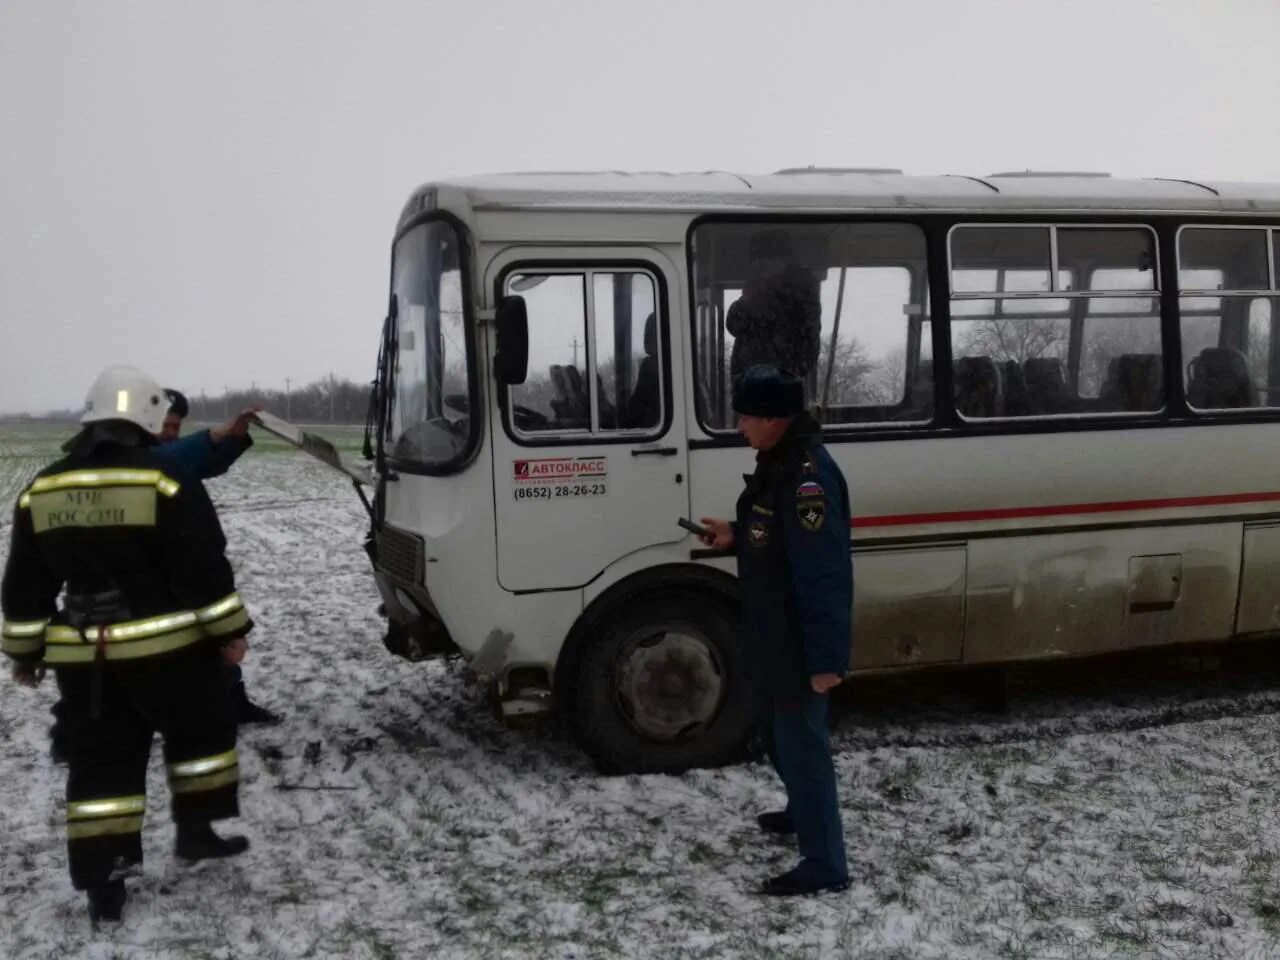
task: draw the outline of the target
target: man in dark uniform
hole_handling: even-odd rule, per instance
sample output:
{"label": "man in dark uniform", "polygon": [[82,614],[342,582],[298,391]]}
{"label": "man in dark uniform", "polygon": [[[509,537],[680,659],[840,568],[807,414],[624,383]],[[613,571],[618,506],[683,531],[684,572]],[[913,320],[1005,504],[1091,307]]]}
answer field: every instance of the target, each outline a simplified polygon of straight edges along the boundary
{"label": "man in dark uniform", "polygon": [[[89,393],[82,431],[65,446],[69,455],[43,471],[17,499],[9,554],[0,588],[0,649],[13,660],[14,681],[27,687],[40,683],[46,665],[54,668],[64,707],[69,766],[66,794],[68,862],[74,888],[87,891],[92,920],[119,920],[125,899],[123,877],[142,860],[141,836],[147,765],[154,731],[162,732],[177,831],[176,854],[187,862],[242,853],[249,844],[244,837],[219,837],[211,821],[238,815],[236,725],[220,664],[242,660],[252,623],[238,595],[214,508],[199,483],[179,481],[153,451],[168,403],[160,386],[132,367],[110,367],[101,374]],[[56,602],[65,585],[63,607]]]}
{"label": "man in dark uniform", "polygon": [[787,809],[759,815],[758,823],[767,833],[796,835],[802,860],[797,867],[764,883],[763,894],[794,895],[847,888],[848,872],[827,728],[828,692],[841,681],[849,666],[853,587],[850,545],[850,510],[847,485],[839,469],[821,443],[819,424],[803,410],[803,388],[799,379],[771,365],[755,365],[735,380],[733,400],[739,430],[758,453],[756,468],[739,499],[735,522],[705,517],[702,522],[712,533],[703,539],[718,550],[736,548],[741,598],[743,640],[757,701],[762,736],[788,795]]}

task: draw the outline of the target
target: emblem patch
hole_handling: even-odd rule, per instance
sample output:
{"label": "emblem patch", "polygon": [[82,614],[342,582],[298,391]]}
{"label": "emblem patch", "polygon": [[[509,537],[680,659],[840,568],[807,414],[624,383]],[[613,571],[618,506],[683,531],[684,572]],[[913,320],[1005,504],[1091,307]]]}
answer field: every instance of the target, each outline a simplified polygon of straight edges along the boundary
{"label": "emblem patch", "polygon": [[756,521],[750,524],[748,532],[748,541],[751,546],[761,548],[767,545],[769,538],[769,533],[767,525],[760,521]]}
{"label": "emblem patch", "polygon": [[823,497],[825,492],[823,487],[818,483],[814,481],[806,481],[801,483],[797,489],[796,494],[797,498],[815,497],[819,498]]}
{"label": "emblem patch", "polygon": [[796,506],[798,518],[803,528],[814,533],[822,528],[825,518],[825,501],[819,498],[813,498],[798,501]]}

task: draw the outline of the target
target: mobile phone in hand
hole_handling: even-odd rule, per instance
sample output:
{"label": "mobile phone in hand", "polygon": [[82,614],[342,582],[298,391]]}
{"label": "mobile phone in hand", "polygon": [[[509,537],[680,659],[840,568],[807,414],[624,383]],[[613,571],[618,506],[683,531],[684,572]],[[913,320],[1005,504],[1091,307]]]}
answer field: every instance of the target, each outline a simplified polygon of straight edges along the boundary
{"label": "mobile phone in hand", "polygon": [[710,529],[695,523],[686,518],[678,518],[678,525],[687,530],[700,537],[714,537],[714,533]]}

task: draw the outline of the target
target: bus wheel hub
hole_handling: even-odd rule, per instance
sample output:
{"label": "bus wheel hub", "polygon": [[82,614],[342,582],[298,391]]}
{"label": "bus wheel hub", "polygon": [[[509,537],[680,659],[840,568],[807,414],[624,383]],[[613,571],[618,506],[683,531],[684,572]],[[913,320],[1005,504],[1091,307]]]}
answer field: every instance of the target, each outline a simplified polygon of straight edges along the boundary
{"label": "bus wheel hub", "polygon": [[654,626],[632,638],[625,644],[618,662],[617,693],[622,710],[639,733],[656,740],[674,740],[709,723],[718,711],[723,692],[722,671],[713,646],[699,634],[683,625],[679,627]]}

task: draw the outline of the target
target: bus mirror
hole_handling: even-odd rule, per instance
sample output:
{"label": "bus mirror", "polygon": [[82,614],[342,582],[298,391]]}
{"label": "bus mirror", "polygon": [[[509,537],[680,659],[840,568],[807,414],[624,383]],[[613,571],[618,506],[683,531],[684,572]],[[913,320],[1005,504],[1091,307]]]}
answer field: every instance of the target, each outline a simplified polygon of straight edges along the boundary
{"label": "bus mirror", "polygon": [[517,385],[525,383],[528,361],[528,332],[527,311],[524,299],[519,296],[507,296],[501,300],[496,315],[497,350],[494,362],[494,375],[498,382],[505,385]]}

